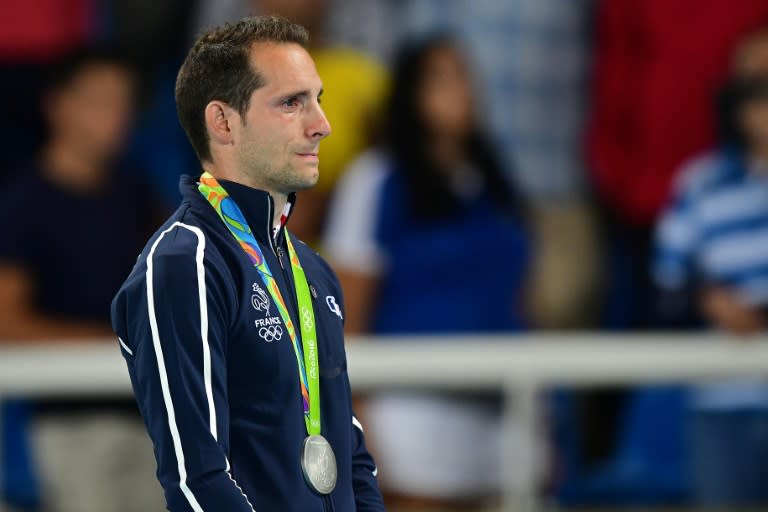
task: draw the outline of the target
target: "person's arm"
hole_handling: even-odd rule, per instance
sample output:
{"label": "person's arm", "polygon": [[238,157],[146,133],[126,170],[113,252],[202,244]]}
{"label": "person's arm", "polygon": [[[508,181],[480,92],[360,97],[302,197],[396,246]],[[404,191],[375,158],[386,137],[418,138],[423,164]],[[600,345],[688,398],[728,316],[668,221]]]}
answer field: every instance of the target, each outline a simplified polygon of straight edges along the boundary
{"label": "person's arm", "polygon": [[374,309],[377,295],[379,278],[375,275],[357,271],[340,268],[337,274],[346,299],[347,306],[345,312],[345,334],[360,334],[369,332],[372,313]]}
{"label": "person's arm", "polygon": [[32,277],[21,266],[14,264],[0,263],[0,342],[17,342],[35,340],[42,340],[54,342],[76,339],[100,339],[113,336],[111,329],[105,324],[72,321],[43,314],[35,309],[33,303],[33,296],[34,284]]}
{"label": "person's arm", "polygon": [[767,327],[766,318],[759,309],[746,304],[731,290],[723,286],[707,286],[701,291],[700,302],[702,311],[707,319],[713,324],[722,329],[740,335],[746,335],[759,333]]}
{"label": "person's arm", "polygon": [[382,189],[388,174],[386,161],[377,151],[371,150],[361,155],[342,176],[335,191],[323,240],[323,250],[338,276],[346,299],[345,322],[345,333],[357,334],[369,331],[379,291],[379,283],[386,266],[387,255],[378,238],[377,231],[381,213]]}
{"label": "person's arm", "polygon": [[112,307],[113,321],[129,371],[136,398],[155,447],[159,479],[164,489],[169,512],[253,512],[253,508],[233,478],[228,458],[228,441],[229,409],[226,378],[226,337],[228,322],[227,311],[233,311],[235,298],[227,285],[228,279],[223,270],[210,262],[203,233],[196,227],[178,224],[159,237],[153,244],[148,255],[145,271],[134,273],[114,301]]}
{"label": "person's arm", "polygon": [[297,192],[297,200],[301,206],[292,211],[290,224],[291,228],[291,232],[295,234],[297,239],[302,240],[312,247],[317,247],[324,221],[326,217],[329,198],[329,194],[326,190],[316,187]]}
{"label": "person's arm", "polygon": [[658,322],[668,328],[689,327],[700,317],[699,305],[696,301],[695,289],[699,286],[700,272],[697,267],[696,255],[701,244],[700,223],[697,213],[699,192],[712,170],[712,165],[709,160],[699,158],[682,167],[674,184],[671,197],[656,226],[653,253],[652,272],[653,280],[658,292],[654,306]]}

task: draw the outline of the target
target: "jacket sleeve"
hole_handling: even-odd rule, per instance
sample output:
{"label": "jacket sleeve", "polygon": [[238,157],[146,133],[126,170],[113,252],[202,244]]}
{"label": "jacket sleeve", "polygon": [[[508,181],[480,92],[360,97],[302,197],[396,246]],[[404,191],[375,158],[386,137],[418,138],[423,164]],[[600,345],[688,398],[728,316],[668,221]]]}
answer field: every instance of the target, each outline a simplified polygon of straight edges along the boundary
{"label": "jacket sleeve", "polygon": [[122,352],[127,361],[135,396],[153,442],[158,466],[158,477],[164,489],[169,512],[253,512],[253,508],[232,476],[228,459],[228,411],[225,349],[228,320],[226,311],[233,311],[234,296],[220,267],[211,263],[206,252],[204,235],[199,228],[177,222],[159,235],[151,246],[146,259],[146,269],[138,267],[113,302],[113,323],[120,340]]}
{"label": "jacket sleeve", "polygon": [[365,443],[363,426],[352,412],[353,431],[352,440],[352,466],[353,487],[357,512],[385,512],[384,504],[377,480],[378,471],[374,461],[367,449]]}

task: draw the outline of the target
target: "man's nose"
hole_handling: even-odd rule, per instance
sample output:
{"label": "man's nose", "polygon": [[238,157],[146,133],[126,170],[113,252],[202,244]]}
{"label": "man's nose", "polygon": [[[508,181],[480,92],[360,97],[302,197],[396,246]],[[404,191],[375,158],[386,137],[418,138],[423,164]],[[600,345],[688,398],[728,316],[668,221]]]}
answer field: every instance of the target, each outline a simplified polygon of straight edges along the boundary
{"label": "man's nose", "polygon": [[308,134],[310,138],[316,139],[320,140],[330,135],[332,130],[329,122],[324,112],[318,103],[316,110],[316,114],[309,127]]}

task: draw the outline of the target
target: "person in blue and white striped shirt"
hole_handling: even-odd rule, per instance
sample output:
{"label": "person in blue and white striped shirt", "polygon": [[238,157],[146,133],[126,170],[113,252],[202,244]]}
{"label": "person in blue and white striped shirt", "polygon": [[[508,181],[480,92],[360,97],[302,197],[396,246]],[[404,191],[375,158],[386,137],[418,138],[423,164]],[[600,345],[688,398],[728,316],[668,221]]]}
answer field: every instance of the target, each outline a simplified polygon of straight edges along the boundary
{"label": "person in blue and white striped shirt", "polygon": [[[668,296],[690,290],[695,294],[696,305],[707,322],[716,328],[743,335],[756,334],[768,328],[768,28],[748,37],[737,50],[734,61],[734,77],[722,97],[722,115],[725,143],[720,149],[694,159],[683,167],[674,189],[672,200],[658,223],[654,275],[657,284]],[[694,500],[702,504],[768,503],[768,400],[768,382],[742,380],[697,387],[693,393],[690,425],[692,493]]]}

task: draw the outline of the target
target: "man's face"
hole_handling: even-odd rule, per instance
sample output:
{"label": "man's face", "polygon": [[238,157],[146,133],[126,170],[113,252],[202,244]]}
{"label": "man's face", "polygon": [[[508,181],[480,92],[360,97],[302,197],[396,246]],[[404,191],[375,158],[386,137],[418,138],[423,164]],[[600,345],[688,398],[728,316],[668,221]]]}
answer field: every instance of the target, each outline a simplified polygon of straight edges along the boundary
{"label": "man's face", "polygon": [[319,176],[319,142],[330,133],[330,126],[320,105],[322,84],[311,57],[302,47],[296,44],[256,43],[251,51],[250,58],[251,66],[259,71],[266,84],[252,92],[248,109],[233,133],[236,156],[240,170],[255,182],[274,192],[286,194],[315,186]]}
{"label": "man's face", "polygon": [[448,135],[452,137],[463,137],[472,129],[474,112],[472,88],[469,78],[469,71],[456,50],[450,47],[433,49],[425,60],[417,101],[422,119],[431,133]]}
{"label": "man's face", "polygon": [[748,140],[749,144],[763,149],[768,148],[768,98],[767,97],[756,98],[748,102],[742,107],[740,120],[745,134]]}
{"label": "man's face", "polygon": [[106,63],[95,63],[86,66],[73,78],[71,82],[55,93],[48,104],[48,117],[52,133],[66,141],[78,151],[86,153],[88,158],[105,159],[112,157],[121,147],[125,141],[133,113],[134,103],[134,85],[130,74],[121,67]]}
{"label": "man's face", "polygon": [[738,56],[735,65],[735,70],[736,74],[743,78],[750,78],[764,76],[768,71],[768,37],[760,37],[745,48],[741,52]]}

